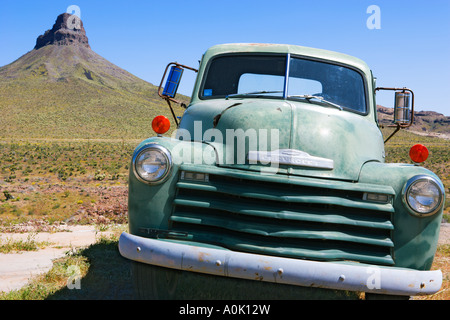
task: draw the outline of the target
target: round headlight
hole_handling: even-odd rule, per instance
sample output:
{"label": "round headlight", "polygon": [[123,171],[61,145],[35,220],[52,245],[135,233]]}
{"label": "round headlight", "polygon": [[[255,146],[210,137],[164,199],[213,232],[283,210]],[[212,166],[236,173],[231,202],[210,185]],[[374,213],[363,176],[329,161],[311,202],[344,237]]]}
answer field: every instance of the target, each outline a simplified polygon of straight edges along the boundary
{"label": "round headlight", "polygon": [[409,210],[413,215],[421,217],[433,215],[441,209],[444,198],[444,191],[442,185],[432,177],[423,175],[421,176],[416,176],[410,179],[406,184],[403,190],[403,200]]}
{"label": "round headlight", "polygon": [[149,145],[146,145],[136,152],[133,158],[134,172],[137,178],[141,181],[147,183],[155,183],[162,182],[169,172],[172,166],[172,161],[170,153],[167,149],[159,145],[153,144]]}

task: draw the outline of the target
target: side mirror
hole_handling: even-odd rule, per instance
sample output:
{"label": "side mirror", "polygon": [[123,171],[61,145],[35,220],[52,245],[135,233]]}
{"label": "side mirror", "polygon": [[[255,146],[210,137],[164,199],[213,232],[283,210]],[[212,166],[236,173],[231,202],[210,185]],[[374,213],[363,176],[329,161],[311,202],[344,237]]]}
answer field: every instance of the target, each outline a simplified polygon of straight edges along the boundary
{"label": "side mirror", "polygon": [[177,95],[176,94],[184,69],[177,65],[173,65],[170,70],[164,89],[162,95],[168,97],[173,98]]}
{"label": "side mirror", "polygon": [[412,93],[405,91],[399,91],[395,92],[394,115],[394,123],[401,125],[399,126],[405,125],[409,126],[412,124],[411,117],[411,102]]}
{"label": "side mirror", "polygon": [[413,91],[407,88],[394,88],[376,87],[375,92],[379,90],[390,90],[395,91],[394,114],[393,125],[389,125],[388,127],[396,127],[396,129],[385,141],[385,143],[397,132],[402,128],[406,128],[411,126],[414,120],[414,95]]}

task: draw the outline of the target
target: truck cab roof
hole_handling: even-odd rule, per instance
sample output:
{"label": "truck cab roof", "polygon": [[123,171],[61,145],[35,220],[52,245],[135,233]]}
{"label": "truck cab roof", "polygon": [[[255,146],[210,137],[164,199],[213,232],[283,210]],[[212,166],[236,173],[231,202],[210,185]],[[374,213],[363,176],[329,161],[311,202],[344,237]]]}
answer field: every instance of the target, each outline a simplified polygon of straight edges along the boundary
{"label": "truck cab roof", "polygon": [[228,44],[221,44],[210,47],[205,53],[204,58],[208,59],[216,55],[236,52],[249,53],[253,52],[274,53],[283,53],[324,60],[344,64],[355,67],[359,69],[368,76],[372,75],[370,69],[364,61],[358,58],[342,53],[332,51],[301,46],[296,45],[280,44],[252,43],[230,43]]}

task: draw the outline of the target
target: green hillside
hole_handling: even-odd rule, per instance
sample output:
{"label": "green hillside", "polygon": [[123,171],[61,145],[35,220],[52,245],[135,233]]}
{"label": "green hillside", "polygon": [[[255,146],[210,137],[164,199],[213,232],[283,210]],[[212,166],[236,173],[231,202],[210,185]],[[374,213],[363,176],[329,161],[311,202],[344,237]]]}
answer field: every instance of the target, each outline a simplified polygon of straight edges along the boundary
{"label": "green hillside", "polygon": [[91,50],[84,47],[49,45],[37,50],[33,50],[7,66],[0,68],[0,128],[0,138],[63,138],[138,139],[145,138],[152,134],[151,121],[155,115],[171,115],[167,105],[157,94],[157,87],[134,76],[104,59]]}

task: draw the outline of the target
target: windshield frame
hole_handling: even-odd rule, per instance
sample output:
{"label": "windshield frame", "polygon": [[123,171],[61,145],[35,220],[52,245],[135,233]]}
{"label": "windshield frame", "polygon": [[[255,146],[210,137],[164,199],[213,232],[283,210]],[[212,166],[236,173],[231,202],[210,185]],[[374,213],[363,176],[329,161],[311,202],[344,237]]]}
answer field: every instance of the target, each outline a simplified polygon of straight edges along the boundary
{"label": "windshield frame", "polygon": [[[362,115],[368,115],[370,110],[369,106],[370,106],[367,80],[363,71],[356,67],[351,65],[331,60],[297,54],[266,52],[232,52],[230,53],[224,53],[213,56],[208,62],[204,70],[197,95],[200,100],[229,99],[234,99],[238,98],[240,99],[257,98],[270,99],[285,100],[298,102],[301,100],[288,96],[288,87],[290,68],[290,64],[291,58],[301,59],[311,61],[347,68],[356,72],[361,77],[364,90],[364,104],[365,113],[342,105],[343,110]],[[245,93],[237,94],[240,97],[233,98],[231,93],[228,98],[227,95],[213,96],[206,96],[202,94],[210,68],[215,59],[220,58],[226,56],[266,56],[283,57],[286,58],[284,80],[284,87],[282,96],[258,95],[253,95],[249,94],[248,97],[244,97]],[[308,103],[320,104],[326,107],[325,103],[318,101],[311,102],[305,102]]]}

